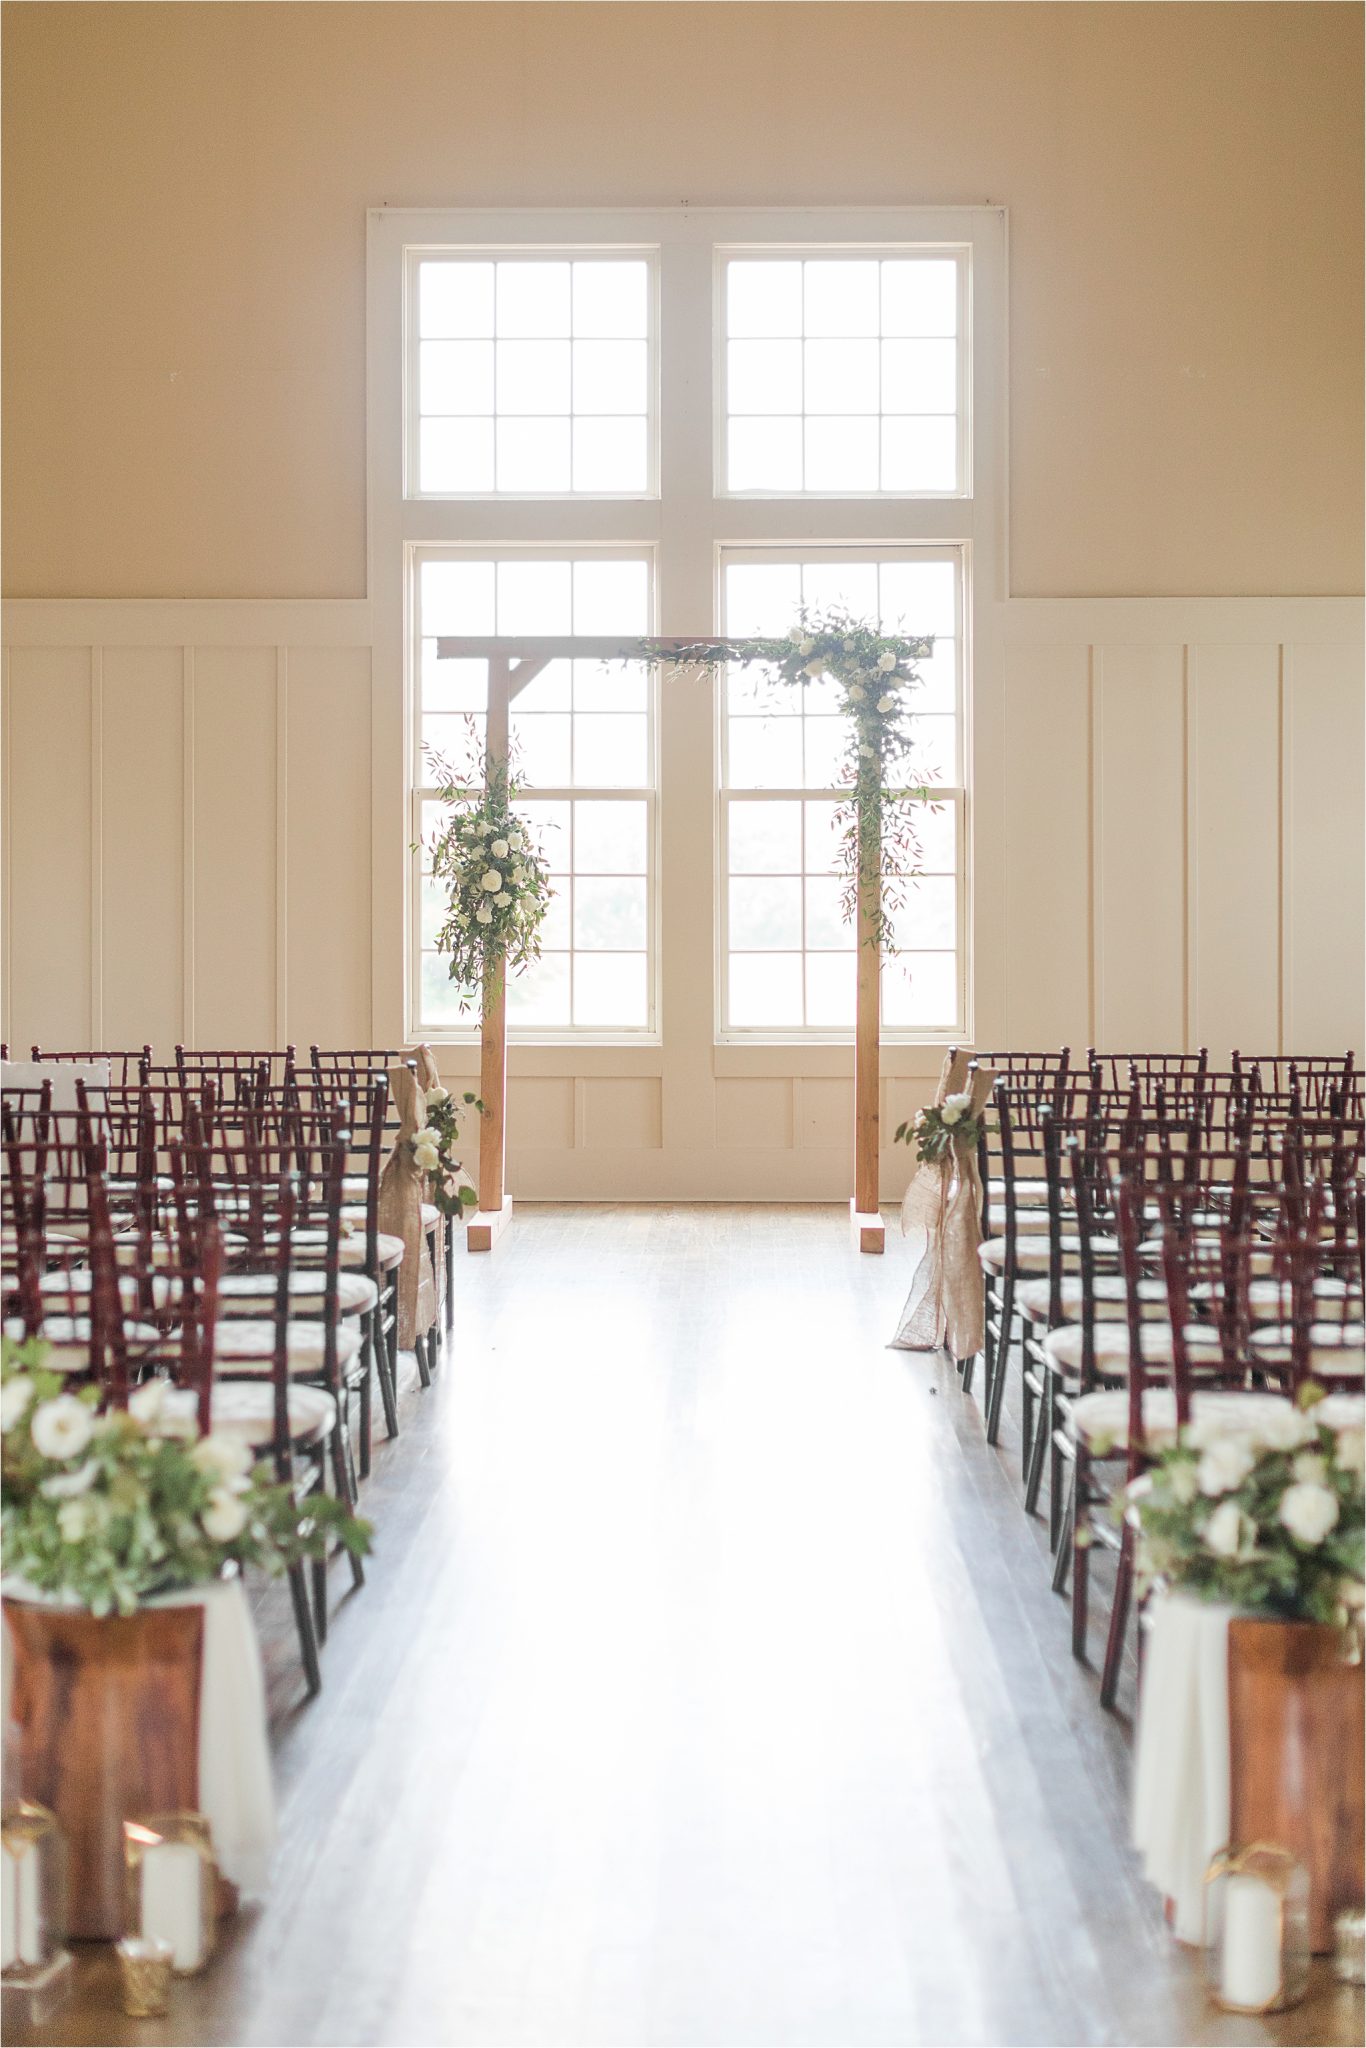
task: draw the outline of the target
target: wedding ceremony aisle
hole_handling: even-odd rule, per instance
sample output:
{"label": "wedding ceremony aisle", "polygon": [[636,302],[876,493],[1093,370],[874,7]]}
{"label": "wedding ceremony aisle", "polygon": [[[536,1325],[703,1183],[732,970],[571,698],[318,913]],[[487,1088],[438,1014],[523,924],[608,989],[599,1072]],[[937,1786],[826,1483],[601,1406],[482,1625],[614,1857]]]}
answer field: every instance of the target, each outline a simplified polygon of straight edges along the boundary
{"label": "wedding ceremony aisle", "polygon": [[[1020,1514],[1012,1416],[995,1451],[946,1358],[886,1349],[913,1260],[899,1237],[876,1267],[852,1253],[835,1208],[526,1207],[494,1258],[457,1260],[455,1333],[429,1393],[406,1385],[399,1438],[377,1446],[369,1494],[380,1535],[364,1598],[337,1597],[323,1694],[302,1705],[287,1596],[273,1586],[260,1599],[282,1827],[267,1903],[239,1915],[211,1972],[178,1987],[174,2038],[205,2043],[710,2044],[1320,2042],[1352,2038],[1355,2010],[1345,1986],[1273,2021],[1219,2016],[1202,1996],[1195,1957],[1173,1942],[1127,1842],[1129,1668],[1116,1717],[1097,1710],[1096,1675],[1069,1656],[1067,1604],[1049,1592],[1044,1531]],[[171,2037],[119,2019],[97,1980],[35,2040],[107,2042]]]}

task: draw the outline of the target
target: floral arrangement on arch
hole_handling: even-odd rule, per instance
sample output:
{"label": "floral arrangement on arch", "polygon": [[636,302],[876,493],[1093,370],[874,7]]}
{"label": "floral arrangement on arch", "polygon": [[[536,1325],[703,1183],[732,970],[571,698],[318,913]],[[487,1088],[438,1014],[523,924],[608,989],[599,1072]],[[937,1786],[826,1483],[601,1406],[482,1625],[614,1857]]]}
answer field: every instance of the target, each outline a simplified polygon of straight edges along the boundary
{"label": "floral arrangement on arch", "polygon": [[902,909],[921,856],[913,818],[913,805],[934,803],[933,791],[925,786],[889,786],[889,771],[909,762],[914,750],[912,693],[921,680],[915,665],[933,653],[933,638],[887,635],[837,607],[818,613],[804,610],[785,639],[718,639],[684,643],[645,641],[633,650],[638,657],[721,672],[731,665],[767,664],[780,682],[801,688],[827,676],[836,683],[849,727],[845,780],[850,792],[837,809],[843,882],[842,913],[847,923],[856,920],[860,881],[877,881],[877,903],[864,943],[887,945],[892,941],[895,914]]}
{"label": "floral arrangement on arch", "polygon": [[465,1091],[459,1103],[451,1092],[439,1084],[426,1089],[426,1121],[423,1128],[409,1141],[417,1167],[427,1176],[430,1195],[435,1205],[449,1221],[458,1218],[467,1207],[478,1206],[476,1187],[460,1177],[464,1169],[454,1150],[460,1138],[461,1111],[468,1106],[481,1115],[485,1104],[470,1091]]}
{"label": "floral arrangement on arch", "polygon": [[461,987],[460,1008],[470,1008],[474,990],[495,988],[505,971],[522,972],[540,953],[539,932],[552,895],[548,865],[528,822],[512,808],[518,788],[506,766],[500,766],[487,789],[474,789],[475,770],[459,776],[438,754],[428,751],[439,798],[451,814],[427,847],[432,877],[448,889],[447,910],[435,940],[436,950],[450,959],[449,977]]}
{"label": "floral arrangement on arch", "polygon": [[917,1110],[913,1119],[896,1127],[895,1141],[915,1145],[918,1164],[938,1164],[956,1151],[960,1157],[975,1158],[986,1118],[972,1115],[972,1096],[970,1090],[948,1095],[942,1104],[927,1105]]}
{"label": "floral arrangement on arch", "polygon": [[1137,1566],[1143,1590],[1159,1580],[1209,1601],[1230,1603],[1248,1612],[1341,1626],[1359,1625],[1363,1606],[1363,1481],[1366,1441],[1358,1403],[1346,1411],[1357,1419],[1343,1421],[1343,1398],[1309,1388],[1298,1406],[1270,1410],[1255,1428],[1232,1433],[1213,1422],[1195,1421],[1116,1497],[1116,1513],[1133,1517],[1139,1530]]}
{"label": "floral arrangement on arch", "polygon": [[318,1491],[297,1502],[292,1487],[273,1482],[246,1446],[230,1435],[199,1433],[197,1396],[154,1377],[130,1394],[128,1410],[100,1409],[101,1392],[91,1384],[72,1392],[64,1376],[45,1365],[49,1348],[36,1338],[18,1344],[7,1338],[0,1345],[0,1476],[6,1570],[43,1594],[78,1601],[97,1615],[128,1614],[150,1596],[213,1581],[229,1561],[279,1572],[303,1557],[321,1558],[334,1538],[359,1555],[369,1550],[371,1529],[333,1496]]}

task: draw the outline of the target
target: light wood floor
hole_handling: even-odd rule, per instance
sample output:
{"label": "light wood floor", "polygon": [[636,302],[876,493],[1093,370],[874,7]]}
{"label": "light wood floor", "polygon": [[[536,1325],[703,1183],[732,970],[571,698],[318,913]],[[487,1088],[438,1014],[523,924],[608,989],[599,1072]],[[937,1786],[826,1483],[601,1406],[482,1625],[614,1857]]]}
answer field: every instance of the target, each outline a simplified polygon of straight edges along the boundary
{"label": "light wood floor", "polygon": [[1128,1728],[1099,1710],[1094,1676],[1070,1660],[1065,1605],[1050,1594],[1041,1535],[1019,1508],[1014,1441],[993,1452],[947,1361],[886,1350],[912,1263],[899,1238],[881,1262],[849,1252],[844,1212],[826,1208],[525,1208],[492,1258],[459,1258],[457,1338],[430,1393],[406,1392],[401,1439],[379,1453],[368,1496],[380,1540],[365,1592],[338,1600],[320,1701],[299,1709],[285,1605],[273,1587],[263,1601],[284,1832],[268,1903],[243,1915],[209,1975],[179,1988],[173,2019],[137,2027],[114,2012],[104,1962],[87,1962],[84,1997],[39,2039],[71,2042],[489,2044],[771,2044],[1335,2042],[1361,2039],[1361,1998],[1322,1979],[1313,2003],[1273,2026],[1214,2015],[1126,1847]]}

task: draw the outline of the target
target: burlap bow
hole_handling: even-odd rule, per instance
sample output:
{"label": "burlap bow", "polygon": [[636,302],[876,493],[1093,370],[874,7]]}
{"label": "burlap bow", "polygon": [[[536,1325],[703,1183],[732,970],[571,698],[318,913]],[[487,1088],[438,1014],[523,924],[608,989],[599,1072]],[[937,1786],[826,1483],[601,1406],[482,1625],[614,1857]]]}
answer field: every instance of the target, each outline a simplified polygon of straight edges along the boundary
{"label": "burlap bow", "polygon": [[[955,1144],[941,1160],[920,1164],[907,1190],[902,1207],[902,1232],[924,1231],[926,1240],[893,1344],[898,1348],[923,1350],[947,1348],[955,1359],[968,1359],[983,1347],[985,1309],[984,1280],[977,1252],[980,1239],[982,1190],[976,1152]],[[968,1090],[970,1053],[960,1050],[945,1058],[934,1100],[941,1107],[948,1096]],[[971,1116],[983,1114],[995,1078],[993,1070],[980,1068],[971,1076]]]}
{"label": "burlap bow", "polygon": [[426,1124],[425,1093],[412,1069],[403,1063],[389,1069],[390,1092],[401,1121],[398,1136],[382,1170],[379,1195],[379,1229],[402,1240],[406,1250],[397,1277],[398,1309],[398,1338],[400,1349],[411,1349],[419,1336],[425,1336],[437,1319],[436,1288],[421,1215],[425,1179],[413,1156],[411,1141]]}
{"label": "burlap bow", "polygon": [[[435,1291],[438,1313],[444,1308],[446,1288],[446,1233],[450,1226],[443,1213],[438,1219],[435,1238]],[[414,1048],[418,1081],[424,1094],[434,1087],[441,1085],[438,1068],[430,1047],[424,1043]],[[431,1194],[425,1175],[423,1185],[424,1198]]]}

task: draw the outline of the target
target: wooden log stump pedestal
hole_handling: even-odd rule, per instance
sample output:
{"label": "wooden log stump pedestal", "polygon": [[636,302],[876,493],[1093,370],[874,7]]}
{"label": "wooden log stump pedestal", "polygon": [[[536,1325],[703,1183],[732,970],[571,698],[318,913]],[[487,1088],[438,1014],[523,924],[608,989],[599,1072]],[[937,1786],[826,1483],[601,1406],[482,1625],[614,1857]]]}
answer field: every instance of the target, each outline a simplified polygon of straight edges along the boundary
{"label": "wooden log stump pedestal", "polygon": [[1230,1736],[1230,1839],[1239,1846],[1265,1840],[1293,1852],[1309,1874],[1311,1947],[1316,1954],[1333,1949],[1333,1921],[1340,1911],[1361,1905],[1366,1832],[1363,1825],[1363,1752],[1366,1747],[1366,1666],[1344,1660],[1344,1637],[1335,1629],[1311,1623],[1242,1618],[1230,1622],[1228,1660]]}
{"label": "wooden log stump pedestal", "polygon": [[9,1797],[38,1801],[54,1813],[67,1841],[69,1878],[68,1933],[78,1939],[118,1939],[125,1931],[123,1820],[149,1814],[198,1809],[199,1710],[204,1614],[200,1604],[148,1608],[128,1617],[97,1617],[84,1610],[31,1603],[5,1598],[4,1611],[12,1670],[6,1737]]}

